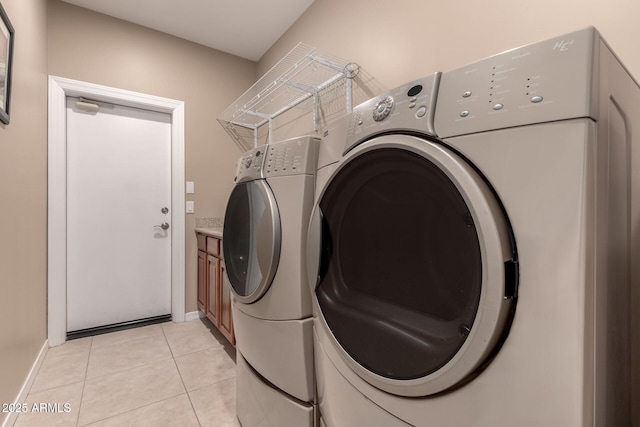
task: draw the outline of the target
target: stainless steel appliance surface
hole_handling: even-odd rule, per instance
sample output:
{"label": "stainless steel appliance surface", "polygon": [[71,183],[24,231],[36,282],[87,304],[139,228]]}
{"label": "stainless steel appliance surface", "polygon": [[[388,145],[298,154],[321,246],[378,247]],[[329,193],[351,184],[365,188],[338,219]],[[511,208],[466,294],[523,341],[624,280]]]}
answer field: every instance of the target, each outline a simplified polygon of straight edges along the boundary
{"label": "stainless steel appliance surface", "polygon": [[323,425],[327,427],[374,426],[595,426],[640,425],[640,412],[634,403],[640,400],[640,316],[640,280],[638,262],[640,213],[639,194],[640,89],[593,27],[508,51],[452,71],[426,76],[382,94],[361,105],[327,134],[320,148],[315,203],[308,235],[308,282],[312,293],[318,404]]}
{"label": "stainless steel appliance surface", "polygon": [[243,427],[295,425],[303,427],[314,425],[315,403],[311,294],[306,282],[306,235],[312,206],[319,139],[312,137],[300,137],[255,148],[241,157],[238,162],[236,181],[227,206],[223,236],[226,271],[233,294],[232,309],[238,356],[237,413]]}

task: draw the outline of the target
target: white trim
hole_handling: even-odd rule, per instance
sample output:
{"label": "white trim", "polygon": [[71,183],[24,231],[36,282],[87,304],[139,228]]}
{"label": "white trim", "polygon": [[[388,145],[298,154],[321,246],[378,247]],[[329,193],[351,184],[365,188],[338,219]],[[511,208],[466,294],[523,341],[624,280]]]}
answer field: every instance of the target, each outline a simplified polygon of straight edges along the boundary
{"label": "white trim", "polygon": [[185,185],[184,124],[185,102],[53,76],[49,76],[48,121],[48,338],[51,346],[62,345],[66,339],[66,96],[82,97],[138,108],[167,113],[171,115],[172,146],[171,150],[172,186],[171,218],[172,226],[172,275],[171,280],[172,294],[172,318],[174,322],[183,322],[185,318]]}
{"label": "white trim", "polygon": [[185,314],[185,321],[190,321],[198,319],[206,317],[205,316],[205,315],[202,311],[198,310],[197,311],[191,312]]}
{"label": "white trim", "polygon": [[[38,355],[31,368],[27,377],[14,402],[11,403],[24,403],[26,400],[42,363],[49,349],[49,344],[46,339]],[[8,416],[2,424],[2,427],[6,427],[13,426],[19,413],[15,412],[10,412]]]}

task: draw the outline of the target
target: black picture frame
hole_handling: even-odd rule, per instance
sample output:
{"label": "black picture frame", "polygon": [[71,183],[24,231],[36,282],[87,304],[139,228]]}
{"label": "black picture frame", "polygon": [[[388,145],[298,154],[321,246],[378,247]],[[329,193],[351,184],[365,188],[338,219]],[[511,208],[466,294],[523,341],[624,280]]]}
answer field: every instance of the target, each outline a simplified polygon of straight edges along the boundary
{"label": "black picture frame", "polygon": [[14,29],[1,3],[0,4],[0,121],[5,124],[9,124],[10,118],[11,83],[12,81],[12,62],[14,47]]}

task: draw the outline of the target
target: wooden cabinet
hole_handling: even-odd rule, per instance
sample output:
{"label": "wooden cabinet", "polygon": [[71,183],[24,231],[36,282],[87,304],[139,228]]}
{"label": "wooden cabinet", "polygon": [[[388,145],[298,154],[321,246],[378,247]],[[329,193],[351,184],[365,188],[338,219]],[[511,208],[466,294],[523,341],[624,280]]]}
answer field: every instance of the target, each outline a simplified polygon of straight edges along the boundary
{"label": "wooden cabinet", "polygon": [[197,299],[197,303],[198,309],[205,313],[207,309],[207,294],[206,290],[207,286],[207,269],[206,271],[207,256],[206,252],[198,249],[198,273],[197,278],[198,282]]}
{"label": "wooden cabinet", "polygon": [[206,236],[197,233],[198,261],[198,265],[197,278],[198,282],[197,297],[197,303],[198,309],[205,313],[207,310],[207,272],[206,265],[207,261],[206,244]]}
{"label": "wooden cabinet", "polygon": [[208,287],[208,309],[206,313],[207,316],[215,326],[219,326],[220,309],[219,305],[220,295],[220,259],[209,254],[207,255],[207,272],[209,280]]}
{"label": "wooden cabinet", "polygon": [[221,238],[209,236],[197,233],[198,249],[198,307],[231,343],[235,345],[235,340],[231,310],[231,291],[223,269],[224,264],[222,258]]}
{"label": "wooden cabinet", "polygon": [[[224,263],[222,263],[220,271],[221,271],[221,281],[220,314],[220,325],[219,327],[222,333],[232,342],[235,340],[233,331],[233,327],[231,305],[231,291],[230,284],[227,277],[224,273]],[[233,336],[233,339],[229,338]]]}

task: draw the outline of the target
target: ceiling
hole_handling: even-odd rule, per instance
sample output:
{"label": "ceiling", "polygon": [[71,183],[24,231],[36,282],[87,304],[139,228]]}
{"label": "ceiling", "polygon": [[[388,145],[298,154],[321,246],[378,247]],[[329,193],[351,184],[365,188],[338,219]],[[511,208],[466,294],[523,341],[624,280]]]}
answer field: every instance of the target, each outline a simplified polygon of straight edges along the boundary
{"label": "ceiling", "polygon": [[129,0],[110,0],[106,1],[86,0],[62,0],[68,3],[92,10],[166,33],[244,58],[257,62],[262,56],[314,1],[312,0]]}

